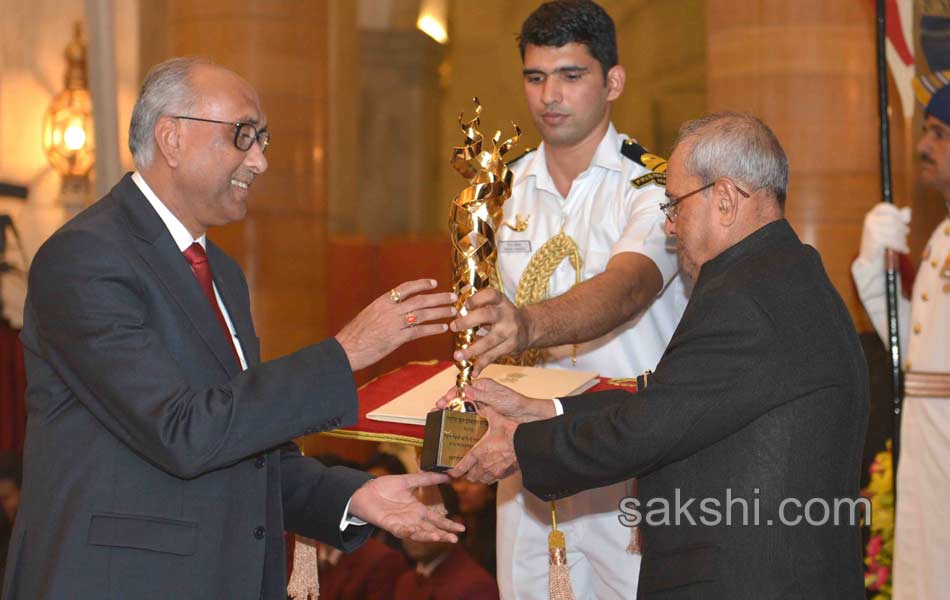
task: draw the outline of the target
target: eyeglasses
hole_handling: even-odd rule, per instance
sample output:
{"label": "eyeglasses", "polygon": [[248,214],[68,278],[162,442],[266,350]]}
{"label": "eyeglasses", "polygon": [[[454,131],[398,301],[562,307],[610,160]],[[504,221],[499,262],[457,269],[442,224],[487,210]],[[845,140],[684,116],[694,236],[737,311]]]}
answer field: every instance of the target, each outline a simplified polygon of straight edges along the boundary
{"label": "eyeglasses", "polygon": [[270,134],[265,127],[259,130],[253,125],[249,123],[237,122],[231,122],[202,118],[187,116],[174,116],[174,118],[227,125],[235,127],[234,146],[238,149],[245,152],[249,150],[255,141],[259,143],[261,148],[262,153],[266,151],[270,140]]}
{"label": "eyeglasses", "polygon": [[[687,198],[710,188],[719,180],[717,179],[697,189],[672,199],[668,202],[661,204],[660,209],[671,223],[675,222],[677,215],[677,205]],[[749,194],[740,188],[730,180],[738,192],[744,197],[748,198]]]}

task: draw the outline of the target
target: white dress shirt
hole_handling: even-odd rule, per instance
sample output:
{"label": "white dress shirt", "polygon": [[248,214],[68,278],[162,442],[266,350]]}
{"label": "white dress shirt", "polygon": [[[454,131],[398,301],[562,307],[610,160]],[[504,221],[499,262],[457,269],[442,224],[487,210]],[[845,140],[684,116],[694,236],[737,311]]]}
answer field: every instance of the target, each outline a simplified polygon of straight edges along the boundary
{"label": "white dress shirt", "polygon": [[[183,252],[189,247],[196,242],[206,249],[206,235],[202,234],[199,238],[194,239],[188,230],[157,196],[138,172],[134,172],[131,178],[158,214],[168,229],[180,251]],[[217,303],[226,323],[239,357],[242,371],[247,369],[247,363],[240,343],[226,307],[221,298],[216,285],[212,282]]]}

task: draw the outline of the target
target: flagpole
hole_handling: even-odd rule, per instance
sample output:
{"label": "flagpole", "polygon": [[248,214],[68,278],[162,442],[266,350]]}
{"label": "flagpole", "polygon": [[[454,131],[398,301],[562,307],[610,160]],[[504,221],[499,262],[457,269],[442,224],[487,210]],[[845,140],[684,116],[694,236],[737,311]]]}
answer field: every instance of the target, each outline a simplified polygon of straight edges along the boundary
{"label": "flagpole", "polygon": [[[893,398],[893,466],[895,495],[896,499],[896,474],[898,466],[900,449],[900,425],[902,412],[903,386],[900,350],[898,316],[898,282],[897,253],[889,249],[886,252],[885,290],[886,294],[888,341],[891,361],[891,383]],[[886,39],[886,15],[885,0],[876,0],[876,37],[880,140],[882,196],[884,202],[893,204],[890,159],[888,104],[888,86],[885,51]]]}

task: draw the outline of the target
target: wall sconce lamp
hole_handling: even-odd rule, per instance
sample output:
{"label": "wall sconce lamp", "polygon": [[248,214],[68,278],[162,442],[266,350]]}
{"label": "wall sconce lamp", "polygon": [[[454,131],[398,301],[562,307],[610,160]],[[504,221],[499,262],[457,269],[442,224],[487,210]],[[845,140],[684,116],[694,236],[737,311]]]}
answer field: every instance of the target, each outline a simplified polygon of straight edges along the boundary
{"label": "wall sconce lamp", "polygon": [[440,44],[446,44],[448,41],[447,23],[448,19],[448,6],[446,0],[422,0],[420,4],[420,9],[417,24],[417,28]]}
{"label": "wall sconce lamp", "polygon": [[42,134],[44,151],[51,165],[61,174],[64,193],[85,195],[90,187],[88,177],[95,160],[95,148],[91,98],[88,90],[86,56],[86,47],[82,39],[81,24],[76,22],[73,39],[67,45],[64,53],[67,63],[64,81],[64,90],[53,99],[45,115]]}

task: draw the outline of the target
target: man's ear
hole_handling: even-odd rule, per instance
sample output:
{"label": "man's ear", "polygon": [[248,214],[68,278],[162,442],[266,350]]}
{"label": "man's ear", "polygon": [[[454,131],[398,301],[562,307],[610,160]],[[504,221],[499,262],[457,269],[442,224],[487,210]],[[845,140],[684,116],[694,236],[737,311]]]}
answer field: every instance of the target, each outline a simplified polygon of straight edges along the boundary
{"label": "man's ear", "polygon": [[181,147],[181,133],[179,120],[169,116],[162,116],[158,120],[153,131],[155,143],[158,152],[168,165],[169,167],[173,168],[177,167],[180,161]]}
{"label": "man's ear", "polygon": [[612,102],[618,98],[623,92],[625,84],[625,69],[620,65],[616,65],[608,70],[606,76],[606,86],[608,89],[607,100]]}
{"label": "man's ear", "polygon": [[738,214],[739,204],[739,194],[734,184],[726,179],[719,179],[712,188],[713,200],[719,213],[719,220],[721,225],[728,227],[735,223]]}

